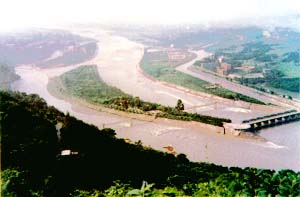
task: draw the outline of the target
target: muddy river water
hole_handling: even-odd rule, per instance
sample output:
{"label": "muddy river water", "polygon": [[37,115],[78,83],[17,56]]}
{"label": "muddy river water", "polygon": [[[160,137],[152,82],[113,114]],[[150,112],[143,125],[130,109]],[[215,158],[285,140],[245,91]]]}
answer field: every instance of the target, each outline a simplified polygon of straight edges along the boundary
{"label": "muddy river water", "polygon": [[[13,90],[29,93],[36,93],[46,100],[49,105],[52,105],[64,112],[68,112],[72,115],[84,121],[95,125],[101,128],[104,126],[116,129],[117,136],[123,138],[127,138],[133,141],[141,140],[143,144],[159,150],[164,150],[163,146],[172,145],[177,153],[185,153],[192,161],[204,161],[228,166],[253,167],[277,169],[287,168],[300,171],[300,122],[297,122],[266,129],[261,131],[260,135],[264,137],[267,141],[262,141],[250,139],[245,139],[213,133],[206,129],[198,129],[190,127],[188,124],[173,124],[167,120],[163,122],[149,122],[137,120],[132,120],[128,118],[113,114],[97,111],[78,104],[59,99],[51,95],[47,90],[47,85],[49,78],[59,75],[75,67],[62,68],[40,69],[33,66],[20,66],[16,68],[16,73],[22,77],[11,86]],[[106,67],[99,67],[99,71],[105,72]],[[116,82],[110,81],[113,83],[118,87]],[[102,59],[101,66],[105,63]]]}

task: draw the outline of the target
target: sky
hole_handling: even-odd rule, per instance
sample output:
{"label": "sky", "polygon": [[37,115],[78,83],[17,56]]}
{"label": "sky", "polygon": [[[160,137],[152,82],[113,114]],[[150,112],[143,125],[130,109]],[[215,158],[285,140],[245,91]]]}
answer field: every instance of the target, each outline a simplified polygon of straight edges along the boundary
{"label": "sky", "polygon": [[236,21],[245,19],[250,20],[253,18],[257,20],[270,17],[278,17],[290,15],[300,15],[300,0],[0,0],[0,31],[15,29],[21,29],[25,27],[54,25],[65,23],[121,23],[164,24],[197,23],[204,24],[218,22]]}

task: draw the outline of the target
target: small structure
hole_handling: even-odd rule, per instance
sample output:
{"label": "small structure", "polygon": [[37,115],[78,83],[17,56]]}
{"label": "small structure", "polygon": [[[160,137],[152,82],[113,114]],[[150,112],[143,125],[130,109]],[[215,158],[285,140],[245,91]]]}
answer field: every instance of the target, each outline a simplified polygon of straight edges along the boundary
{"label": "small structure", "polygon": [[66,150],[62,150],[60,155],[63,156],[76,155],[78,155],[78,152],[72,152],[71,150],[67,149]]}
{"label": "small structure", "polygon": [[254,66],[244,65],[243,65],[239,67],[234,67],[235,70],[240,70],[244,72],[248,73],[252,72],[255,68]]}
{"label": "small structure", "polygon": [[231,70],[231,65],[227,63],[221,63],[220,67],[224,69],[224,70],[228,72],[229,71]]}
{"label": "small structure", "polygon": [[228,77],[232,79],[241,78],[242,78],[242,76],[238,74],[229,74]]}
{"label": "small structure", "polygon": [[166,146],[162,147],[165,148],[169,153],[174,154],[175,154],[175,151],[173,146],[171,145]]}
{"label": "small structure", "polygon": [[174,61],[178,61],[182,60],[186,58],[186,54],[183,52],[179,50],[170,50],[172,51],[168,51],[168,56],[169,60]]}
{"label": "small structure", "polygon": [[274,114],[271,114],[260,117],[258,117],[247,120],[241,121],[243,122],[235,127],[234,126],[234,130],[239,131],[254,131],[262,129],[268,127],[276,126],[279,125],[284,124],[295,121],[299,121],[300,119],[300,111],[294,110],[289,110],[287,111]]}
{"label": "small structure", "polygon": [[217,69],[216,67],[216,73],[219,75],[223,76],[228,75],[230,70],[231,70],[231,65],[226,63],[220,63],[220,65]]}

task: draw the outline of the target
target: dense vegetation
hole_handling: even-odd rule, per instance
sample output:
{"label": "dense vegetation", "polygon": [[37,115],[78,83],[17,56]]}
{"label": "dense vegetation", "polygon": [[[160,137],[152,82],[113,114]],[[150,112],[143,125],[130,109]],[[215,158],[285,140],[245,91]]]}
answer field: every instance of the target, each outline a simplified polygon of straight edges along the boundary
{"label": "dense vegetation", "polygon": [[294,92],[300,92],[300,79],[299,77],[297,78],[282,78],[275,80],[270,81],[272,82],[268,82],[268,86],[269,85],[272,87],[279,88],[287,90]]}
{"label": "dense vegetation", "polygon": [[[231,73],[235,74],[239,74],[243,77],[237,80],[240,82],[247,84],[255,85],[259,85],[264,84],[271,87],[278,88],[294,92],[299,92],[300,83],[299,82],[299,76],[300,72],[299,65],[299,52],[295,51],[290,52],[282,53],[282,47],[275,44],[267,44],[261,41],[262,42],[250,42],[245,44],[241,46],[241,50],[233,52],[230,47],[225,49],[220,49],[216,51],[216,57],[220,56],[224,56],[224,61],[232,65]],[[243,65],[250,65],[256,68],[250,72],[253,73],[263,73],[264,78],[248,78],[247,76],[249,73],[234,69],[234,67],[240,66]],[[212,63],[207,61],[203,62],[206,66],[210,66],[207,62]],[[269,72],[264,72],[265,68]],[[201,62],[197,63],[200,64]]]}
{"label": "dense vegetation", "polygon": [[287,77],[279,70],[273,69],[275,70],[270,70],[269,72],[264,74],[264,78],[247,78],[241,77],[243,78],[238,78],[235,80],[241,83],[241,84],[250,85],[259,85],[263,83],[271,87],[283,89],[294,92],[300,92],[300,78],[298,77]]}
{"label": "dense vegetation", "polygon": [[203,92],[229,99],[233,99],[242,100],[248,102],[260,104],[264,104],[264,103],[256,99],[223,88],[219,87],[215,89],[206,88],[213,85],[212,84],[189,75],[178,71],[171,67],[167,65],[167,63],[162,61],[158,63],[156,58],[160,58],[159,57],[154,56],[152,52],[150,56],[149,53],[145,53],[144,57],[141,64],[141,67],[145,73],[159,80],[164,81],[194,90],[196,91]]}
{"label": "dense vegetation", "polygon": [[181,110],[176,109],[175,106],[173,107],[164,106],[159,104],[148,102],[142,100],[137,97],[133,97],[124,93],[120,90],[114,87],[109,86],[101,79],[95,66],[83,66],[76,69],[70,71],[52,80],[49,85],[49,90],[54,93],[58,95],[62,94],[66,96],[70,95],[79,98],[83,99],[90,103],[103,105],[107,107],[123,111],[134,113],[153,115],[157,117],[163,117],[173,119],[189,121],[196,121],[214,125],[218,126],[222,126],[224,122],[232,122],[228,119],[220,118],[202,115],[194,113],[188,113]]}
{"label": "dense vegetation", "polygon": [[[173,155],[156,151],[150,148],[141,146],[141,143],[129,144],[123,140],[115,137],[115,132],[110,129],[98,130],[95,126],[86,124],[73,117],[64,114],[52,107],[48,107],[44,100],[35,95],[27,95],[20,93],[12,93],[0,91],[1,138],[2,142],[1,188],[2,196],[184,196],[233,196],[237,195],[250,196],[276,196],[300,196],[300,174],[289,170],[276,171],[251,168],[244,169],[233,167],[229,168],[206,163],[192,163],[183,154]],[[72,155],[60,155],[61,151],[66,149],[72,151]]]}
{"label": "dense vegetation", "polygon": [[298,63],[299,65],[300,59],[299,55],[300,56],[298,51],[293,51],[295,52],[290,52],[286,53],[282,56],[285,58],[281,61],[286,62],[291,62]]}
{"label": "dense vegetation", "polygon": [[14,69],[10,67],[5,64],[0,64],[0,89],[9,89],[11,84],[11,83],[20,78],[19,77],[19,76],[15,74]]}

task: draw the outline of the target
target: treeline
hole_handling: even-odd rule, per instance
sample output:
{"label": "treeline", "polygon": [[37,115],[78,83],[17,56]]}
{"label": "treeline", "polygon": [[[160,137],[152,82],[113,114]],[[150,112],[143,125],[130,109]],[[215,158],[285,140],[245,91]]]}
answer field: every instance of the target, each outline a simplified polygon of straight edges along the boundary
{"label": "treeline", "polygon": [[[199,196],[233,196],[237,195],[252,196],[265,196],[269,195],[292,196],[300,196],[300,174],[290,170],[283,170],[278,172],[271,170],[264,170],[252,168],[229,168],[206,163],[198,163],[190,162],[184,154],[174,155],[156,151],[148,147],[143,147],[141,143],[129,144],[123,140],[115,137],[115,131],[110,129],[98,130],[95,126],[86,124],[69,115],[65,115],[52,107],[48,107],[44,100],[35,95],[29,95],[0,91],[1,133],[2,147],[1,184],[2,196],[138,196],[164,196],[192,195]],[[71,154],[61,155],[62,150],[70,150]]]}
{"label": "treeline", "polygon": [[284,89],[289,91],[296,92],[300,93],[300,77],[296,77],[298,78],[282,78],[268,82],[268,85],[273,86],[271,87],[277,88]]}
{"label": "treeline", "polygon": [[133,97],[123,92],[119,89],[108,85],[101,79],[95,66],[83,66],[76,69],[70,71],[55,79],[50,81],[49,88],[50,91],[67,96],[71,95],[85,100],[89,102],[95,104],[99,104],[111,108],[118,110],[134,113],[152,115],[156,115],[156,117],[163,117],[173,119],[189,121],[196,121],[214,125],[217,126],[222,126],[224,122],[232,122],[228,119],[202,115],[194,113],[190,113],[179,110],[174,107],[165,106],[155,103],[147,102],[142,100],[137,97]]}
{"label": "treeline", "polygon": [[[208,89],[207,86],[214,85],[205,81],[182,72],[178,71],[174,68],[170,67],[166,62],[159,62],[153,57],[153,53],[149,56],[150,53],[145,53],[145,54],[141,63],[141,67],[145,73],[161,81],[164,81],[169,83],[178,85],[189,89],[214,95],[224,98],[230,99],[234,100],[239,99],[247,102],[259,104],[266,104],[254,98],[220,87],[215,89]],[[212,60],[210,67],[217,67],[217,63],[214,63],[216,56]],[[201,65],[201,62],[195,62],[196,64]],[[209,61],[209,58],[208,58],[203,61]]]}
{"label": "treeline", "polygon": [[300,78],[298,77],[292,77],[294,78],[289,77],[285,77],[283,73],[281,71],[274,69],[272,70],[271,70],[267,73],[264,74],[264,78],[243,78],[245,77],[239,78],[235,78],[239,83],[247,85],[258,85],[264,83],[269,86],[276,88],[284,89],[289,91],[296,92],[300,92]]}
{"label": "treeline", "polygon": [[10,89],[10,87],[11,83],[19,79],[19,76],[15,74],[14,69],[13,67],[10,67],[6,64],[1,64],[0,62],[0,89]]}
{"label": "treeline", "polygon": [[139,99],[139,97],[117,97],[119,98],[114,98],[107,100],[100,104],[102,104],[110,108],[128,112],[146,114],[150,115],[154,115],[157,117],[162,117],[172,119],[188,121],[195,121],[213,125],[218,126],[223,126],[223,122],[231,122],[231,120],[229,119],[215,117],[193,113],[186,112],[182,110],[176,109],[176,107],[163,106],[163,105],[158,104],[144,101]]}
{"label": "treeline", "polygon": [[283,54],[284,60],[283,58],[282,62],[292,62],[298,64],[299,64],[300,60],[300,54],[299,54],[300,52],[296,51],[292,52],[290,52]]}

